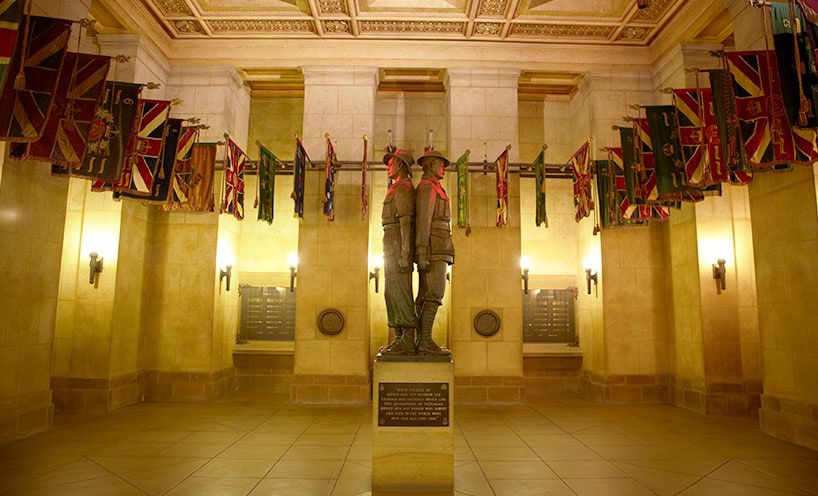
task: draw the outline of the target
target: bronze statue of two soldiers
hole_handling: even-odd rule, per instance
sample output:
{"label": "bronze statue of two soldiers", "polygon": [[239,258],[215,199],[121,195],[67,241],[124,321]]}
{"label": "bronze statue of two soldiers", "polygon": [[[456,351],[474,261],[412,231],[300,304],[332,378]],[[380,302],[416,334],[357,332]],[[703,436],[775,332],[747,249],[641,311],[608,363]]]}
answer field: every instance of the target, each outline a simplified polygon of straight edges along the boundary
{"label": "bronze statue of two soldiers", "polygon": [[[423,169],[423,176],[415,191],[412,183],[410,166],[415,162],[412,155],[404,149],[385,154],[384,160],[391,183],[384,201],[382,214],[385,285],[385,296],[389,327],[395,329],[395,339],[381,351],[386,354],[411,355],[449,355],[450,351],[437,345],[432,338],[432,330],[436,314],[444,296],[448,266],[454,264],[454,249],[451,236],[449,199],[441,183],[449,161],[436,150],[428,150],[416,161]],[[419,279],[419,294],[414,298],[412,284],[413,261],[417,264]]]}

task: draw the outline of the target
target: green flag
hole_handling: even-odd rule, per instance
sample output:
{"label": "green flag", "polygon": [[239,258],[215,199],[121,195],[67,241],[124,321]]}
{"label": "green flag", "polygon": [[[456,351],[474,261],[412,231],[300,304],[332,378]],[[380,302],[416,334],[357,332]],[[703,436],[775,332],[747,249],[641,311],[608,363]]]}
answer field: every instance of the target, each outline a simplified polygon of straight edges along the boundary
{"label": "green flag", "polygon": [[630,204],[636,204],[637,200],[637,175],[633,165],[637,162],[637,152],[634,146],[634,133],[633,128],[619,127],[622,155],[627,197]]}
{"label": "green flag", "polygon": [[467,228],[469,223],[468,212],[468,158],[471,151],[468,150],[460,156],[456,162],[457,178],[457,226],[463,228]]}
{"label": "green flag", "polygon": [[605,229],[619,225],[618,210],[615,203],[615,176],[610,169],[612,163],[607,160],[596,160],[595,163],[599,208],[602,228]]}
{"label": "green flag", "polygon": [[275,181],[276,165],[279,161],[272,152],[262,145],[259,145],[258,178],[258,220],[266,221],[268,224],[272,224],[274,216]]}
{"label": "green flag", "polygon": [[542,149],[532,164],[535,175],[535,187],[536,209],[535,221],[537,227],[544,223],[546,228],[548,227],[548,222],[546,210],[546,173],[544,161],[544,151]]}
{"label": "green flag", "polygon": [[678,125],[675,113],[675,109],[672,105],[646,106],[646,116],[650,129],[653,151],[658,197],[660,201],[702,201],[705,197],[700,190],[687,184],[685,172],[685,163],[682,153],[679,137]]}

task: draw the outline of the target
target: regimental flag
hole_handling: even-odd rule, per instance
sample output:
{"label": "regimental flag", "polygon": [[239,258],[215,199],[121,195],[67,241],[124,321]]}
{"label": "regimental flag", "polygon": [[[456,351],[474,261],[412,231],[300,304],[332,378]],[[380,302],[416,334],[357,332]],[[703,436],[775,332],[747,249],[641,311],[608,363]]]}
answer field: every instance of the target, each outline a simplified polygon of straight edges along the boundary
{"label": "regimental flag", "polygon": [[25,0],[0,0],[0,88],[3,88],[7,79],[10,62],[15,50],[15,46],[18,36],[18,28],[22,17]]}
{"label": "regimental flag", "polygon": [[633,128],[619,127],[621,148],[620,148],[628,199],[631,204],[636,204],[637,200],[643,198],[639,172],[637,168],[640,164],[636,163],[638,154],[634,140],[634,132]]}
{"label": "regimental flag", "polygon": [[642,205],[632,202],[629,197],[623,157],[624,149],[618,147],[609,149],[608,170],[612,175],[609,179],[610,183],[609,200],[612,204],[611,208],[617,207],[615,213],[617,225],[625,225],[642,224],[649,219],[663,221],[669,219],[669,212],[666,207],[657,205]]}
{"label": "regimental flag", "polygon": [[[113,187],[113,181],[119,178],[128,139],[136,116],[137,104],[142,85],[138,84],[109,81],[105,83],[102,102],[95,110],[87,133],[85,153],[81,160],[82,164],[79,168],[70,170],[72,175],[92,178],[96,178],[95,185],[99,189],[106,183],[110,186],[104,189],[110,191]],[[55,167],[64,174],[69,171],[64,167]]]}
{"label": "regimental flag", "polygon": [[506,226],[508,223],[509,206],[508,201],[509,190],[508,192],[508,147],[495,159],[496,171],[496,184],[497,208],[496,225],[499,227]]}
{"label": "regimental flag", "polygon": [[633,121],[633,137],[636,163],[635,161],[633,168],[636,179],[636,195],[637,203],[652,204],[659,204],[659,194],[658,190],[655,170],[654,153],[649,125],[646,119],[638,118]]}
{"label": "regimental flag", "polygon": [[364,136],[363,141],[362,175],[361,200],[362,204],[361,213],[361,219],[365,221],[368,210],[368,187],[367,183],[368,169],[368,140],[366,136]]}
{"label": "regimental flag", "polygon": [[259,193],[258,214],[258,220],[266,221],[268,224],[272,224],[274,217],[275,187],[276,171],[279,160],[271,151],[262,145],[259,145],[258,174],[258,189]]}
{"label": "regimental flag", "polygon": [[[214,211],[214,175],[217,152],[217,145],[213,143],[201,143],[195,142],[195,136],[189,152],[190,159],[181,164],[177,154],[177,168],[172,201],[161,208],[166,211],[197,212],[208,213]],[[180,152],[182,146],[186,146],[183,136],[180,140]]]}
{"label": "regimental flag", "polygon": [[574,202],[575,210],[575,221],[579,223],[581,219],[589,216],[594,207],[592,192],[590,162],[590,142],[586,141],[574,154],[568,162],[572,169]]}
{"label": "regimental flag", "polygon": [[150,197],[153,188],[154,180],[160,164],[164,136],[170,110],[171,102],[163,100],[140,100],[136,119],[133,126],[119,180],[115,186],[115,191],[127,191],[130,195]]}
{"label": "regimental flag", "polygon": [[171,181],[171,189],[168,196],[168,204],[180,204],[188,201],[188,195],[191,182],[191,163],[193,147],[198,140],[199,126],[184,126],[181,130],[177,145],[173,175]]}
{"label": "regimental flag", "polygon": [[613,164],[611,160],[596,160],[595,164],[598,198],[598,209],[601,222],[601,227],[604,229],[614,227],[620,224],[619,210],[617,204],[616,176],[613,170]]}
{"label": "regimental flag", "polygon": [[535,178],[535,223],[537,227],[543,224],[548,228],[548,221],[546,209],[546,172],[544,160],[545,151],[543,148],[535,159],[531,166],[534,172]]}
{"label": "regimental flag", "polygon": [[[0,107],[4,111],[0,113],[0,141],[25,142],[34,142],[40,138],[52,107],[53,98],[65,57],[67,45],[70,36],[72,21],[35,16],[25,16],[20,26],[28,22],[28,38],[18,40],[10,63],[6,80],[0,96]],[[20,75],[21,64],[24,69]]]}
{"label": "regimental flag", "polygon": [[226,137],[226,147],[224,171],[224,195],[220,209],[221,213],[227,213],[231,214],[238,220],[244,219],[244,175],[247,159],[246,155],[231,138]]}
{"label": "regimental flag", "polygon": [[335,177],[338,165],[335,151],[330,138],[327,135],[327,148],[325,168],[326,172],[325,185],[325,189],[323,201],[323,212],[329,221],[334,221],[335,208],[334,199],[334,193]]}
{"label": "regimental flag", "polygon": [[[809,27],[800,7],[791,1],[784,3],[769,3],[775,54],[784,105],[791,126],[818,128],[818,119],[816,119],[816,106],[818,95],[818,76],[814,62],[815,46],[807,31]],[[796,28],[793,35],[793,23]]]}
{"label": "regimental flag", "polygon": [[171,192],[177,158],[177,154],[180,138],[182,134],[182,119],[168,119],[165,131],[165,136],[162,149],[162,156],[153,185],[151,196],[145,199],[157,203],[166,203],[169,199]]}
{"label": "regimental flag", "polygon": [[686,178],[685,161],[683,157],[680,142],[675,107],[668,105],[646,107],[646,116],[649,126],[654,153],[655,173],[659,201],[702,201],[705,197],[700,190],[687,185]]}
{"label": "regimental flag", "polygon": [[729,70],[735,79],[735,99],[741,132],[744,139],[744,147],[751,169],[759,171],[770,170],[782,165],[785,169],[794,164],[809,165],[818,160],[818,146],[816,146],[816,133],[814,129],[791,128],[784,109],[774,52],[770,51],[725,52]]}
{"label": "regimental flag", "polygon": [[720,140],[713,108],[712,93],[708,87],[704,89],[684,89],[674,90],[674,104],[679,125],[680,142],[685,162],[685,173],[688,185],[703,188],[719,183],[729,181],[729,176],[723,162]]}
{"label": "regimental flag", "polygon": [[16,143],[11,146],[10,156],[16,159],[45,161],[64,167],[79,168],[86,149],[86,137],[105,86],[105,82],[111,57],[69,52],[66,56],[53,100],[53,107],[40,139],[30,143]]}
{"label": "regimental flag", "polygon": [[468,149],[458,158],[455,165],[457,176],[457,226],[461,228],[466,228],[469,224],[468,199],[468,161],[470,152]]}
{"label": "regimental flag", "polygon": [[311,163],[300,139],[296,138],[296,148],[294,158],[294,189],[290,197],[294,200],[294,216],[302,220],[304,215],[305,181],[306,177],[306,165],[309,161]]}
{"label": "regimental flag", "polygon": [[708,125],[708,136],[713,144],[717,138],[718,145],[714,152],[721,157],[722,168],[726,169],[730,183],[739,185],[748,184],[752,181],[752,174],[746,156],[742,134],[736,107],[734,78],[728,70],[710,70],[709,79],[711,88],[715,130]]}

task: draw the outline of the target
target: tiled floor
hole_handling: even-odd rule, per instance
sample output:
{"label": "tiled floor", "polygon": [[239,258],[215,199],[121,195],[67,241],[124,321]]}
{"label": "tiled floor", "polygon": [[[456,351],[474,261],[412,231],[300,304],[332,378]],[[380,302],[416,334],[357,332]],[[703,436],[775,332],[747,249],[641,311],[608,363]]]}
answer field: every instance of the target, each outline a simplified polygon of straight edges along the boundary
{"label": "tiled floor", "polygon": [[[47,495],[117,496],[156,495],[234,496],[370,495],[371,461],[371,413],[368,407],[318,407],[289,405],[283,397],[240,395],[209,404],[149,403],[137,405],[106,414],[80,418],[58,418],[58,426],[45,433],[0,448],[0,494],[20,496]],[[756,419],[727,419],[707,417],[669,406],[604,406],[570,396],[535,398],[526,406],[494,407],[460,407],[456,408],[455,469],[455,494],[511,496],[546,495],[632,496],[649,495],[818,495],[818,453],[783,442],[759,433]]]}

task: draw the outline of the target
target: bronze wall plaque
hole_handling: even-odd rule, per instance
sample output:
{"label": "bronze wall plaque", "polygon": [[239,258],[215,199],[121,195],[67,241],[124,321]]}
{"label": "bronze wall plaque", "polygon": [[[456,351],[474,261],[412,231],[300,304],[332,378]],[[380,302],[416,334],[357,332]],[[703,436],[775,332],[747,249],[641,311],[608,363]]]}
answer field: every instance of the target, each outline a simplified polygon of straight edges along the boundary
{"label": "bronze wall plaque", "polygon": [[449,383],[379,383],[379,390],[378,413],[380,426],[448,426],[449,416]]}

